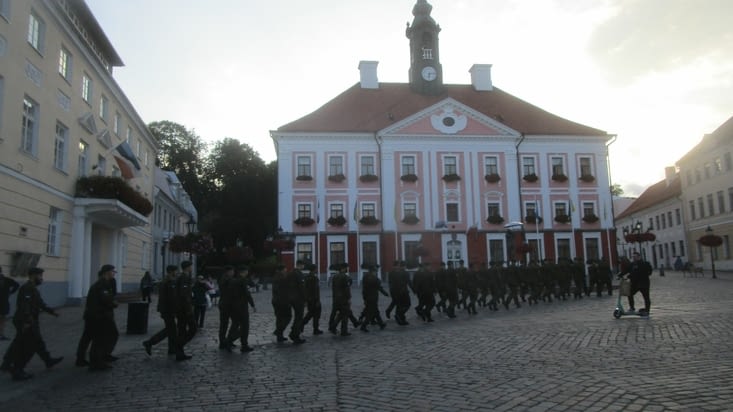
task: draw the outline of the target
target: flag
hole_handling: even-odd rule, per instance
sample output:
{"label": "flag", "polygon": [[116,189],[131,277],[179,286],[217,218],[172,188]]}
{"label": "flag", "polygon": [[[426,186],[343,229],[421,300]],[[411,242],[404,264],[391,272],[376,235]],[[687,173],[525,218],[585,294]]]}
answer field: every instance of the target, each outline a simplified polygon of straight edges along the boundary
{"label": "flag", "polygon": [[575,207],[571,199],[569,197],[568,200],[570,208],[570,210],[573,214],[575,211]]}
{"label": "flag", "polygon": [[316,223],[319,223],[320,221],[320,202],[318,199],[317,204],[316,219]]}
{"label": "flag", "polygon": [[358,201],[356,201],[354,206],[353,217],[354,221],[357,222],[359,221]]}
{"label": "flag", "polygon": [[113,155],[120,169],[122,177],[126,179],[131,179],[139,176],[140,174],[141,167],[128,143],[124,141],[117,145],[113,151]]}

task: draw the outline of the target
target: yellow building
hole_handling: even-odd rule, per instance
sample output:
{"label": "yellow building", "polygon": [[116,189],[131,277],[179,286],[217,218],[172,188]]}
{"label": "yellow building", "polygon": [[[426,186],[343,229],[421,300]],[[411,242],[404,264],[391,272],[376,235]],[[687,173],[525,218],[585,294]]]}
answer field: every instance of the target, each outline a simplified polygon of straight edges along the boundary
{"label": "yellow building", "polygon": [[[113,77],[113,68],[124,64],[83,0],[0,0],[0,264],[6,274],[21,275],[31,266],[36,265],[45,269],[44,299],[51,305],[80,302],[95,279],[98,267],[109,262],[117,267],[118,290],[135,289],[142,273],[151,268],[152,235],[148,217],[152,209],[156,143],[146,126]],[[114,187],[108,199],[103,192],[105,187]]]}

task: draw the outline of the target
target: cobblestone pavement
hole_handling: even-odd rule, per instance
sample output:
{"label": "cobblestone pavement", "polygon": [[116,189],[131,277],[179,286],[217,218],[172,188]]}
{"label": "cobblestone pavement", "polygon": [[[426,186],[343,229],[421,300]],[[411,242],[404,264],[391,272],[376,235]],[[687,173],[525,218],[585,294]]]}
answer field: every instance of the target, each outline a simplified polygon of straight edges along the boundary
{"label": "cobblestone pavement", "polygon": [[[218,310],[207,313],[207,325],[186,349],[195,358],[180,364],[167,357],[164,343],[155,348],[152,357],[146,356],[141,345],[143,335],[125,335],[126,311],[123,306],[116,313],[121,336],[115,353],[121,357],[111,371],[94,373],[73,366],[75,347],[81,331],[81,308],[63,308],[61,318],[43,317],[42,332],[53,355],[65,355],[64,362],[48,371],[35,356],[27,370],[36,375],[32,381],[13,383],[7,375],[0,377],[0,411],[172,410],[197,411],[287,411],[319,410],[334,411],[455,411],[459,410],[602,411],[733,410],[733,274],[725,273],[718,278],[683,278],[681,273],[668,271],[666,277],[652,277],[652,316],[649,320],[636,317],[612,318],[617,296],[590,297],[491,312],[480,307],[478,315],[470,316],[463,312],[453,321],[439,313],[434,323],[426,324],[412,316],[410,325],[402,328],[391,321],[383,332],[374,326],[369,334],[354,330],[351,337],[313,336],[306,326],[306,345],[276,344],[272,333],[274,321],[267,290],[254,294],[259,312],[252,314],[251,354],[227,353],[217,349]],[[330,292],[324,288],[323,330],[330,310]],[[149,334],[163,326],[151,307]],[[354,311],[361,310],[360,292],[354,290]],[[383,311],[388,301],[383,298],[380,305]],[[1,342],[0,350],[4,351],[8,342]]]}

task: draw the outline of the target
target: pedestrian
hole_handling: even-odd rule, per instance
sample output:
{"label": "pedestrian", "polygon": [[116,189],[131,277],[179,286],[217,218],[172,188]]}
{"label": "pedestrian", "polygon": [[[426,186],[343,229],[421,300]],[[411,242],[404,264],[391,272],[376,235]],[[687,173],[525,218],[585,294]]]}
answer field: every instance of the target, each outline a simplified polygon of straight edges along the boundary
{"label": "pedestrian", "polygon": [[209,290],[205,280],[204,276],[198,274],[197,279],[192,288],[193,298],[193,316],[198,328],[204,328],[204,323],[206,311],[211,302],[208,293]]}
{"label": "pedestrian", "polygon": [[273,277],[272,286],[272,296],[271,301],[276,319],[274,335],[276,336],[277,342],[283,342],[287,340],[283,334],[287,326],[290,322],[292,314],[290,308],[288,296],[287,281],[284,265],[281,264],[276,267]]}
{"label": "pedestrian", "polygon": [[[86,354],[92,343],[92,331],[89,329],[90,323],[86,321],[87,311],[85,307],[84,318],[84,326],[83,331],[77,346],[76,361],[74,366],[83,367],[87,367],[91,365],[86,359]],[[108,265],[103,266],[104,271],[100,270],[98,273],[98,282],[101,281],[106,282],[105,287],[106,289],[112,297],[113,301],[116,294],[116,284],[113,273],[110,278],[106,272],[110,270],[114,270],[114,266]],[[112,362],[119,359],[111,354],[112,350],[116,345],[119,336],[118,331],[109,343],[111,347],[106,357],[106,361]],[[92,292],[91,287],[88,294]],[[87,297],[87,305],[88,301],[89,297]]]}
{"label": "pedestrian", "polygon": [[221,275],[218,282],[219,288],[219,294],[218,305],[220,322],[219,323],[219,348],[229,350],[229,346],[227,343],[227,336],[230,322],[232,315],[232,305],[231,300],[227,294],[229,290],[228,284],[234,276],[234,266],[225,266],[224,271]]}
{"label": "pedestrian", "polygon": [[296,344],[301,344],[307,342],[301,336],[303,329],[303,325],[305,305],[304,272],[303,274],[304,262],[298,259],[295,269],[287,274],[286,279],[289,309],[293,314],[292,318],[293,320],[289,337],[291,341]]}
{"label": "pedestrian", "polygon": [[186,355],[180,342],[180,337],[177,330],[177,315],[178,311],[177,307],[180,301],[177,278],[177,266],[169,264],[166,268],[166,275],[159,285],[159,296],[157,309],[166,327],[142,343],[148,355],[152,355],[152,347],[166,338],[168,339],[168,354],[176,354],[176,361],[184,361],[192,358],[190,355]]}
{"label": "pedestrian", "polygon": [[432,310],[435,305],[435,285],[433,273],[429,271],[427,263],[421,263],[418,269],[414,274],[412,283],[415,294],[417,295],[418,303],[415,309],[418,316],[424,321],[429,322],[433,322],[432,315]]}
{"label": "pedestrian", "polygon": [[0,341],[7,340],[9,339],[4,335],[6,318],[10,311],[10,305],[9,300],[10,296],[18,290],[19,284],[14,279],[4,276],[2,271],[2,267],[0,267]]}
{"label": "pedestrian", "polygon": [[333,321],[329,325],[329,331],[335,334],[340,324],[340,335],[345,337],[351,335],[348,331],[348,322],[353,316],[351,309],[351,286],[352,282],[351,278],[348,274],[348,264],[345,262],[337,266],[338,273],[333,276],[332,281],[333,310],[332,317]]}
{"label": "pedestrian", "polygon": [[647,261],[643,260],[638,252],[633,252],[633,260],[627,268],[618,275],[623,276],[628,274],[631,282],[631,287],[628,299],[630,310],[635,312],[635,307],[634,296],[637,292],[641,292],[644,302],[645,307],[638,312],[641,315],[648,315],[650,312],[651,299],[650,301],[650,277],[652,273],[652,267]]}
{"label": "pedestrian", "polygon": [[177,311],[177,325],[179,337],[179,344],[183,347],[192,340],[198,330],[193,310],[193,284],[192,273],[193,267],[191,261],[185,260],[180,263],[181,268],[181,272],[177,279],[178,299],[178,303],[176,307]]}
{"label": "pedestrian", "polygon": [[143,302],[149,302],[147,303],[153,302],[150,300],[150,296],[153,292],[153,278],[150,274],[150,271],[146,270],[141,279],[140,277],[140,295]]}
{"label": "pedestrian", "polygon": [[311,319],[313,323],[313,335],[319,335],[323,333],[319,328],[319,324],[322,308],[320,297],[320,280],[319,280],[315,265],[311,264],[307,268],[310,272],[304,276],[304,287],[307,311],[303,321],[304,327]]}
{"label": "pedestrian", "polygon": [[249,307],[256,311],[255,304],[249,289],[251,287],[255,287],[254,283],[248,276],[249,271],[248,267],[244,266],[239,268],[234,273],[233,277],[226,283],[228,304],[231,306],[232,324],[225,342],[225,349],[230,352],[234,346],[234,342],[239,338],[241,345],[240,351],[243,353],[249,352],[254,349],[248,345],[248,338],[250,326],[249,311]]}
{"label": "pedestrian", "polygon": [[395,292],[392,296],[396,303],[395,319],[399,325],[405,326],[409,324],[406,319],[406,314],[411,306],[410,290],[413,289],[409,273],[403,268],[407,267],[401,261],[399,269],[391,274],[395,276],[394,283]]}
{"label": "pedestrian", "polygon": [[116,272],[113,265],[106,264],[102,266],[98,274],[98,280],[89,288],[84,314],[85,329],[89,334],[91,342],[89,369],[93,371],[105,370],[111,368],[108,362],[118,359],[111,355],[119,336],[118,330],[114,318],[114,310],[117,306],[114,300],[116,294],[111,286]]}
{"label": "pedestrian", "polygon": [[386,324],[382,319],[379,311],[378,302],[380,293],[388,297],[388,294],[381,285],[381,281],[377,275],[378,265],[372,264],[362,280],[362,295],[364,303],[364,318],[361,324],[361,331],[368,332],[367,325],[372,324],[377,324],[382,329],[386,328]]}
{"label": "pedestrian", "polygon": [[28,281],[21,286],[18,290],[16,309],[13,319],[13,323],[16,329],[16,334],[7,351],[2,364],[0,370],[10,371],[13,380],[20,381],[29,379],[33,376],[25,371],[25,367],[35,352],[45,363],[46,367],[50,368],[62,361],[63,357],[52,358],[40,333],[39,315],[42,310],[58,318],[59,314],[44,303],[38,288],[43,282],[43,269],[35,267],[28,270]]}

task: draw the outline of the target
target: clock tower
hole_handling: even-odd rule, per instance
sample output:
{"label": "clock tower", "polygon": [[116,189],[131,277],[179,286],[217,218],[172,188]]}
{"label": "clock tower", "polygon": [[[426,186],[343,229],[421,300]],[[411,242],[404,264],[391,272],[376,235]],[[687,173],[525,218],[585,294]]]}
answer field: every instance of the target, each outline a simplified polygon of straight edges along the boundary
{"label": "clock tower", "polygon": [[439,57],[439,37],[440,27],[431,16],[432,6],[425,0],[418,0],[412,11],[414,18],[412,24],[407,23],[406,35],[410,41],[410,51],[411,63],[409,73],[409,82],[412,90],[425,95],[440,95],[443,91],[443,75]]}

